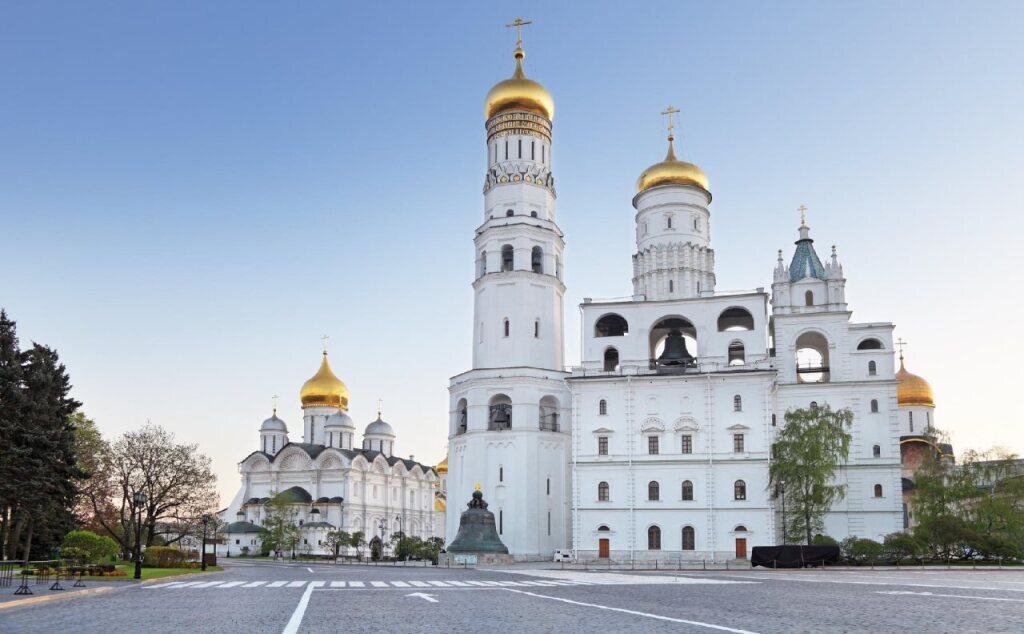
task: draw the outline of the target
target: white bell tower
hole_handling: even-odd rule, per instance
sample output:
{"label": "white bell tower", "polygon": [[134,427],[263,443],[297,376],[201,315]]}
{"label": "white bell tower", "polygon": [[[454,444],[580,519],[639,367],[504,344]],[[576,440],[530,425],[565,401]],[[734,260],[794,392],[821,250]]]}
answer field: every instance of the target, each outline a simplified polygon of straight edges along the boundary
{"label": "white bell tower", "polygon": [[554,179],[552,175],[552,122],[555,104],[544,86],[524,76],[521,27],[530,23],[519,18],[510,25],[518,30],[514,75],[492,87],[485,102],[487,169],[484,187],[484,217],[475,234],[473,369],[452,378],[449,389],[451,402],[447,535],[457,535],[459,517],[478,483],[495,517],[500,538],[517,559],[549,558],[555,548],[567,548],[568,516],[567,510],[570,395],[564,381],[563,336],[563,235],[556,222]]}

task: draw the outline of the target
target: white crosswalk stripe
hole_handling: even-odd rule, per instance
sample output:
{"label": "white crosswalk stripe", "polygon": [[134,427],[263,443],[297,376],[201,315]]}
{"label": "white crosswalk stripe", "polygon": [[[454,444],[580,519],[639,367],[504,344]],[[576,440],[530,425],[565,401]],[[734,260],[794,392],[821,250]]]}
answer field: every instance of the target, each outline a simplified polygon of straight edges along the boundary
{"label": "white crosswalk stripe", "polygon": [[365,584],[361,581],[350,581],[349,583],[349,587],[355,587],[360,588],[365,587]]}
{"label": "white crosswalk stripe", "polygon": [[371,586],[379,588],[384,587],[388,587],[388,584],[382,581],[371,581]]}
{"label": "white crosswalk stripe", "polygon": [[271,588],[278,588],[286,585],[289,582],[283,581],[276,581],[271,583],[266,587]]}
{"label": "white crosswalk stripe", "polygon": [[345,581],[331,581],[330,586],[330,587],[335,588],[343,588],[347,585]]}
{"label": "white crosswalk stripe", "polygon": [[251,588],[258,587],[262,585],[268,583],[265,581],[255,581],[257,582],[248,583],[241,587],[246,588]]}
{"label": "white crosswalk stripe", "polygon": [[403,581],[392,581],[391,583],[393,587],[406,588],[411,586],[407,583]]}
{"label": "white crosswalk stripe", "polygon": [[244,581],[235,581],[231,582],[223,583],[215,587],[222,588],[230,588],[239,586],[245,583]]}
{"label": "white crosswalk stripe", "polygon": [[306,583],[306,581],[294,581],[287,584],[287,587],[291,588],[295,588],[304,587]]}

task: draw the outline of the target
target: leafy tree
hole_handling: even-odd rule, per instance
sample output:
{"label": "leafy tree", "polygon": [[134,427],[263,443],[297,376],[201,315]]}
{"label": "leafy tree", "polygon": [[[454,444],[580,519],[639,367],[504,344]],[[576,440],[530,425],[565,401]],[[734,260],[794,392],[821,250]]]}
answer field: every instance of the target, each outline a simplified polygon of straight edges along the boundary
{"label": "leafy tree", "polygon": [[362,558],[362,550],[367,544],[365,537],[365,533],[362,531],[354,531],[351,536],[350,546],[356,549],[358,557]]}
{"label": "leafy tree", "polygon": [[68,558],[79,558],[85,562],[96,563],[107,560],[119,552],[119,546],[116,541],[105,535],[98,535],[92,532],[83,530],[77,530],[67,533],[61,546],[61,555]]}
{"label": "leafy tree", "polygon": [[812,543],[814,533],[822,530],[824,515],[845,496],[845,486],[835,483],[835,474],[848,458],[851,438],[846,429],[852,424],[853,414],[849,409],[833,410],[826,405],[821,407],[789,410],[785,415],[785,424],[778,434],[773,449],[773,457],[769,470],[769,487],[775,496],[785,495],[787,510],[783,529],[786,540],[806,540],[807,545]]}
{"label": "leafy tree", "polygon": [[[199,523],[203,515],[213,515],[217,506],[216,479],[207,456],[199,453],[197,445],[177,443],[172,433],[157,425],[148,424],[137,431],[127,432],[106,448],[100,467],[86,493],[93,508],[95,520],[117,540],[126,554],[135,551],[136,522],[140,511],[142,515],[143,543],[148,547],[160,537],[165,544],[173,544],[202,529]],[[104,511],[110,504],[115,507],[115,515],[112,522]],[[145,494],[146,502],[140,505],[136,504],[135,495],[138,491]]]}
{"label": "leafy tree", "polygon": [[297,522],[298,511],[295,506],[288,502],[282,495],[275,493],[265,505],[265,510],[260,537],[264,547],[272,551],[288,552],[294,554],[294,550],[300,539],[300,528]]}
{"label": "leafy tree", "polygon": [[882,544],[870,539],[854,537],[851,536],[840,542],[840,548],[842,555],[847,561],[860,564],[860,563],[873,562],[878,560],[884,555],[884,548]]}
{"label": "leafy tree", "polygon": [[885,536],[883,545],[887,559],[891,561],[897,561],[910,558],[916,558],[922,553],[922,544],[913,534],[904,532],[896,532]]}
{"label": "leafy tree", "polygon": [[[73,506],[73,512],[78,523],[90,527],[95,527],[96,523],[93,518],[94,510],[87,492],[93,481],[102,482],[102,474],[95,478],[101,471],[103,458],[107,447],[94,421],[86,416],[84,412],[78,411],[71,415],[70,421],[74,429],[74,437],[73,441],[76,466],[81,476],[78,482],[78,488]],[[109,515],[114,510],[111,506],[105,510]]]}
{"label": "leafy tree", "polygon": [[16,557],[14,544],[10,544],[9,538],[12,520],[18,515],[21,498],[21,464],[30,450],[24,441],[23,420],[27,397],[24,390],[23,371],[23,361],[16,332],[16,323],[8,318],[7,313],[0,308],[0,437],[5,445],[0,453],[0,550],[9,557]]}
{"label": "leafy tree", "polygon": [[341,548],[350,547],[352,544],[352,535],[346,531],[340,530],[328,532],[325,538],[325,544],[332,553],[336,559]]}

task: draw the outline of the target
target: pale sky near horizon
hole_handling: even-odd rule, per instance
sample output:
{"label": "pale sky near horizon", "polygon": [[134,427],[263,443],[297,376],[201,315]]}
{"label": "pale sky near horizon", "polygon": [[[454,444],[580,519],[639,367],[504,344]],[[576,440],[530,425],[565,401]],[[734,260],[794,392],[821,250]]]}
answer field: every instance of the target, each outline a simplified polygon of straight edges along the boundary
{"label": "pale sky near horizon", "polygon": [[359,426],[374,419],[378,397],[398,434],[397,452],[432,465],[444,457],[448,377],[470,368],[474,229],[481,221],[485,157],[482,100],[490,86],[511,74],[514,32],[502,26],[520,14],[535,22],[524,31],[527,75],[545,84],[556,100],[554,151],[560,225],[566,235],[566,364],[578,363],[580,299],[629,295],[634,242],[631,196],[637,175],[664,155],[663,109],[670,103],[681,109],[679,154],[706,170],[714,197],[711,212],[719,291],[770,286],[777,248],[791,256],[802,202],[821,257],[837,244],[855,321],[892,321],[907,344],[907,366],[935,387],[938,425],[950,432],[957,451],[1001,445],[1024,455],[1024,424],[1012,398],[1022,377],[1021,296],[1011,281],[1020,268],[1024,159],[1023,5],[1018,2],[731,2],[588,3],[518,2],[512,8],[485,3],[177,2],[4,2],[0,14],[0,303],[17,322],[21,339],[54,345],[69,368],[76,396],[109,439],[150,419],[212,456],[224,504],[238,487],[236,463],[255,448],[274,393],[295,441],[301,434],[300,385],[317,370],[322,335],[330,335],[331,363],[352,392],[351,414]]}

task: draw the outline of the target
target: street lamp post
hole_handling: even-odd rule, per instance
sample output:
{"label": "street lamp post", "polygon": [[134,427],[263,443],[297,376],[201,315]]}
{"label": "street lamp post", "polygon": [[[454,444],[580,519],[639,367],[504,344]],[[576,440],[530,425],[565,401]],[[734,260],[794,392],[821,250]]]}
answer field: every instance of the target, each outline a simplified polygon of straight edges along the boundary
{"label": "street lamp post", "polygon": [[381,545],[381,555],[383,558],[385,547],[385,537],[387,525],[387,520],[382,518],[383,519],[379,520],[378,527],[380,531]]}
{"label": "street lamp post", "polygon": [[209,515],[203,515],[202,519],[203,531],[201,555],[201,571],[205,572],[207,569],[207,564],[205,555],[206,553],[206,545],[207,531],[209,520]]}
{"label": "street lamp post", "polygon": [[399,534],[400,536],[399,541],[396,545],[396,559],[398,552],[398,547],[401,546],[401,543],[406,537],[404,533],[404,526],[401,515],[397,515],[396,520],[399,525]]}
{"label": "street lamp post", "polygon": [[780,484],[781,497],[782,509],[782,537],[783,545],[787,544],[786,543],[786,522],[785,499],[785,483],[783,480]]}
{"label": "street lamp post", "polygon": [[135,546],[135,564],[134,579],[138,580],[141,579],[142,567],[142,550],[141,546],[142,528],[142,510],[147,501],[147,495],[143,492],[139,491],[134,494],[133,501],[137,509],[136,543]]}

